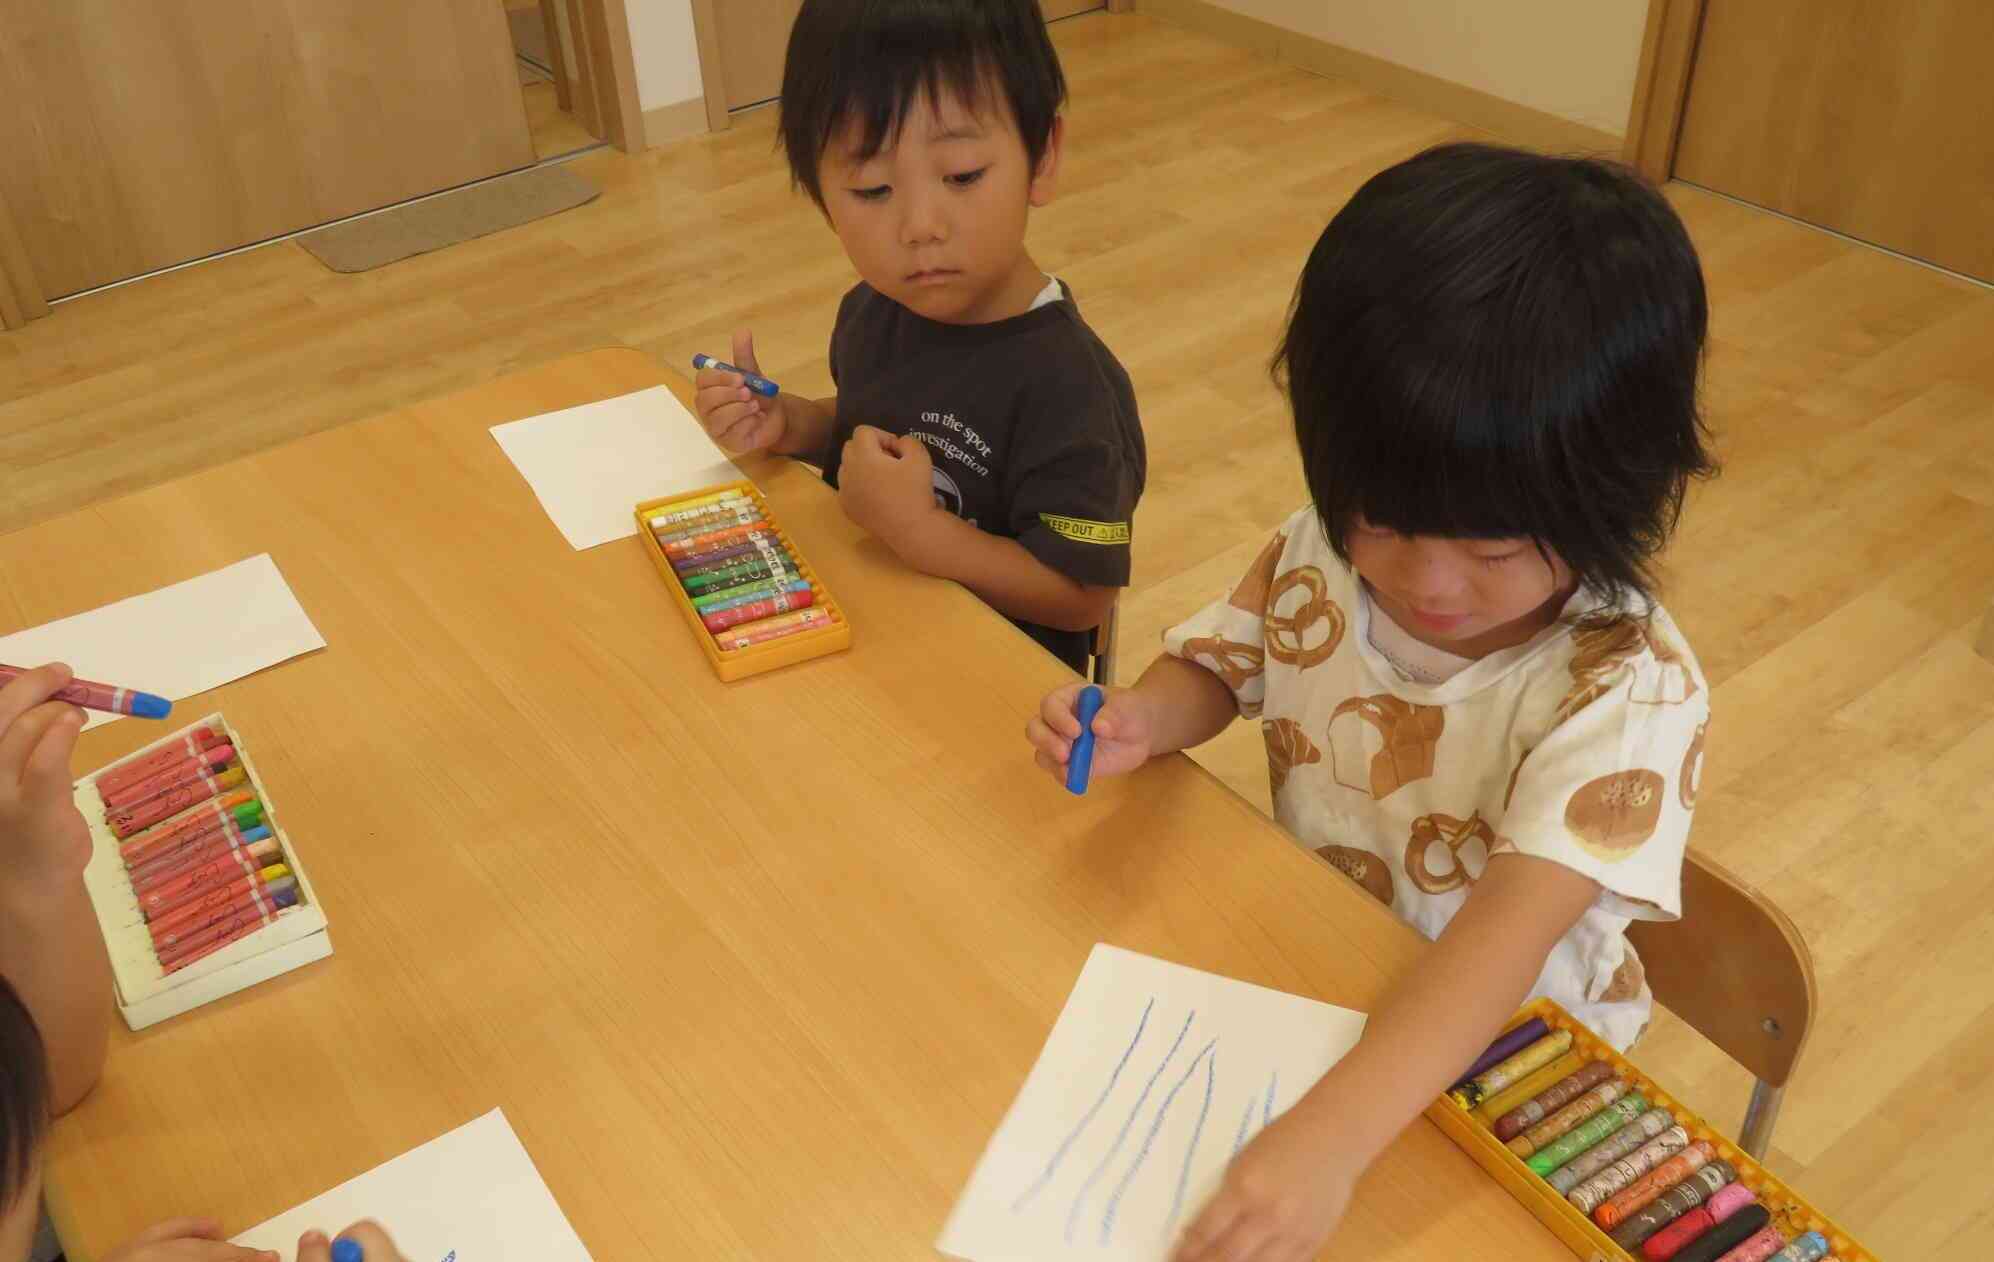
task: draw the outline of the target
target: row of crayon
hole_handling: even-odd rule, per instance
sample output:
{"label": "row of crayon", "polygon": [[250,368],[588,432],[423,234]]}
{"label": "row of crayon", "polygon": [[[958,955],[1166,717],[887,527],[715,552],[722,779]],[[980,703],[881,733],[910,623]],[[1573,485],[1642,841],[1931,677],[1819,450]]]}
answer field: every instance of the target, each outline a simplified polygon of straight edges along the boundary
{"label": "row of crayon", "polygon": [[1478,1116],[1503,1143],[1580,1212],[1586,1214],[1623,1249],[1650,1262],[1817,1262],[1831,1255],[1826,1237],[1811,1230],[1788,1240],[1764,1205],[1708,1140],[1692,1140],[1686,1125],[1645,1099],[1608,1061],[1584,1061],[1573,1049],[1573,1036],[1535,1017],[1494,1042],[1447,1093],[1457,1106]]}
{"label": "row of crayon", "polygon": [[741,649],[830,624],[829,612],[816,605],[816,592],[756,501],[740,491],[726,491],[675,503],[646,519],[704,626],[723,650]]}
{"label": "row of crayon", "polygon": [[246,936],[298,901],[298,884],[265,817],[263,803],[245,785],[248,776],[227,736],[206,726],[193,728],[174,744],[102,774],[96,785],[157,959],[165,973],[174,973]]}

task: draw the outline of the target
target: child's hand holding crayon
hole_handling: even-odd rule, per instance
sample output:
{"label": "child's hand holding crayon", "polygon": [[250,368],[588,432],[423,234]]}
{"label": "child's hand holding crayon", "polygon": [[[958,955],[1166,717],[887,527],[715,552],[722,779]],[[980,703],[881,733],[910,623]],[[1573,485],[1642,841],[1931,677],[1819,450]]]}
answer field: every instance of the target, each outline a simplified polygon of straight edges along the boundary
{"label": "child's hand holding crayon", "polygon": [[379,1224],[371,1220],[363,1220],[347,1227],[331,1241],[320,1231],[307,1232],[300,1240],[295,1262],[407,1262]]}
{"label": "child's hand holding crayon", "polygon": [[1304,1262],[1315,1257],[1344,1215],[1362,1169],[1336,1141],[1334,1131],[1291,1113],[1276,1119],[1239,1152],[1228,1167],[1221,1186],[1183,1234],[1170,1262]]}
{"label": "child's hand holding crayon", "polygon": [[35,891],[77,884],[92,852],[88,827],[73,801],[70,762],[84,719],[77,707],[50,698],[73,678],[67,666],[51,665],[27,672],[0,689],[0,889]]}
{"label": "child's hand holding crayon", "polygon": [[[1147,701],[1129,689],[1105,689],[1105,698],[1091,725],[1095,740],[1091,768],[1093,775],[1119,775],[1135,770],[1152,757],[1152,723]],[[1040,713],[1028,721],[1026,735],[1034,750],[1037,764],[1064,784],[1074,741],[1082,734],[1075,707],[1084,684],[1077,682],[1049,692],[1042,701]]]}
{"label": "child's hand holding crayon", "polygon": [[[790,401],[761,377],[750,331],[738,330],[733,337],[732,364],[726,365],[709,362],[697,371],[695,403],[699,419],[715,442],[731,455],[743,455],[766,449],[779,449],[791,426]],[[760,382],[766,389],[753,388]]]}

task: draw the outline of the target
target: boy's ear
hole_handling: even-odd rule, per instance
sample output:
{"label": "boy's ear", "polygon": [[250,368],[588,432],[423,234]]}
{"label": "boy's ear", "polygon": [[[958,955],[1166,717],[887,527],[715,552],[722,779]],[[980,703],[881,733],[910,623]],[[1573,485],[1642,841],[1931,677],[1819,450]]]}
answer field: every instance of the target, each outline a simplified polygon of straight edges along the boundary
{"label": "boy's ear", "polygon": [[1047,138],[1046,145],[1028,189],[1028,202],[1033,207],[1043,207],[1051,201],[1055,192],[1063,145],[1064,118],[1062,114],[1055,116]]}

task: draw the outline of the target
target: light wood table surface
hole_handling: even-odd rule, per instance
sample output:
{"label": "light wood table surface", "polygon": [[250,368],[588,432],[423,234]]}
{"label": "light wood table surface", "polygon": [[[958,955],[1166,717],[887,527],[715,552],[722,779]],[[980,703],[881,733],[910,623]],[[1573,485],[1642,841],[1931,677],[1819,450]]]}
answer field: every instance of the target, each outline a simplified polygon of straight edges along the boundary
{"label": "light wood table surface", "polygon": [[[0,630],[36,624],[270,551],[331,647],[184,703],[182,714],[223,709],[251,746],[330,919],[335,956],[136,1035],[117,1027],[103,1085],[53,1132],[50,1197],[77,1259],[91,1259],[157,1218],[201,1212],[239,1231],[500,1105],[595,1258],[922,1259],[1098,940],[1362,1010],[1422,949],[1415,935],[1182,756],[1072,798],[1031,764],[1021,727],[1065,669],[959,588],[910,574],[850,524],[810,470],[782,461],[746,465],[854,620],[850,652],[730,685],[715,679],[637,539],[572,552],[486,431],[501,422],[679,379],[635,351],[580,355],[83,510],[0,538]],[[1530,1260],[1570,1255],[1428,1122],[1417,1120],[1366,1179],[1329,1258]],[[88,771],[157,734],[132,720],[85,734],[78,767]]]}

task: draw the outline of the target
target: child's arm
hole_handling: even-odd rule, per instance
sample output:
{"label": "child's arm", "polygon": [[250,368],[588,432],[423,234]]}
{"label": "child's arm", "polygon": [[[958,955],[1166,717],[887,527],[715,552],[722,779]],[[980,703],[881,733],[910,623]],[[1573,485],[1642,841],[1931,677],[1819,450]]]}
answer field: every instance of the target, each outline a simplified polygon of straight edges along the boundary
{"label": "child's arm", "polygon": [[1359,1176],[1394,1138],[1452,1083],[1497,1034],[1538,978],[1550,951],[1599,895],[1599,886],[1586,876],[1555,862],[1515,853],[1495,856],[1435,945],[1372,1013],[1360,1043],[1292,1108],[1238,1154],[1213,1199],[1186,1231],[1172,1262],[1302,1262],[1313,1257],[1341,1220]]}
{"label": "child's arm", "polygon": [[938,507],[933,499],[932,460],[925,443],[912,436],[894,435],[870,426],[858,426],[846,447],[839,475],[841,501],[849,517],[887,545],[908,565],[926,574],[959,582],[994,608],[1011,617],[1071,632],[1098,626],[1114,603],[1118,588],[1080,583],[1043,563],[1019,542],[987,533]]}
{"label": "child's arm", "polygon": [[[821,459],[833,433],[836,398],[813,399],[785,392],[769,400],[747,389],[743,375],[708,366],[695,376],[695,405],[700,421],[714,441],[730,454],[740,455],[766,449],[778,454]],[[733,337],[733,365],[748,372],[761,373],[749,330],[738,330]]]}
{"label": "child's arm", "polygon": [[51,1076],[51,1112],[60,1114],[74,1107],[98,1081],[106,1053],[112,998],[107,950],[81,877],[92,853],[88,829],[73,800],[69,765],[82,724],[82,715],[72,707],[48,699],[72,677],[66,667],[44,667],[23,675],[0,691],[0,967],[36,1020],[47,1050]]}

